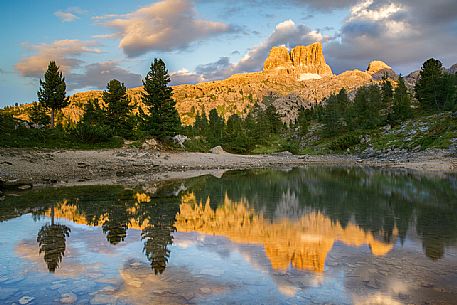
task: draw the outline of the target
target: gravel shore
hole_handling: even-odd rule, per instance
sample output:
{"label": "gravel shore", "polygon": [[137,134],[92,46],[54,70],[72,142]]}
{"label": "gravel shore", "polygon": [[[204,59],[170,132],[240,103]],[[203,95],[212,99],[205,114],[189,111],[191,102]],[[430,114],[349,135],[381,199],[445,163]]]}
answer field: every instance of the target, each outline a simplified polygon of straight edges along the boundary
{"label": "gravel shore", "polygon": [[34,185],[61,184],[133,184],[166,179],[186,178],[203,174],[219,175],[225,170],[254,168],[277,167],[291,167],[311,165],[336,166],[367,166],[371,167],[404,169],[435,174],[457,173],[457,158],[449,156],[445,151],[430,151],[417,153],[400,158],[381,158],[361,159],[356,156],[348,155],[297,156],[286,152],[282,153],[266,155],[238,155],[226,153],[215,154],[209,153],[163,152],[139,149],[74,150],[40,150],[1,148],[0,153],[0,181],[15,183],[13,181],[27,182]]}

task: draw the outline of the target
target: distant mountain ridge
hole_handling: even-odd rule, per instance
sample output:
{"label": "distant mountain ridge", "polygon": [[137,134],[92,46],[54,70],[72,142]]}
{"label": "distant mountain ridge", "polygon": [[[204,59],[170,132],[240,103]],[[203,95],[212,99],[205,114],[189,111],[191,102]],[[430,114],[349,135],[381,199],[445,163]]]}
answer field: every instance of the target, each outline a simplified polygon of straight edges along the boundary
{"label": "distant mountain ridge", "polygon": [[[208,113],[212,109],[217,109],[218,113],[226,118],[233,114],[245,115],[257,103],[262,103],[266,96],[268,101],[274,104],[285,121],[293,120],[296,116],[300,107],[305,107],[315,103],[319,103],[331,94],[336,93],[343,88],[352,91],[373,82],[378,82],[385,74],[394,79],[397,74],[386,64],[380,61],[371,62],[366,71],[354,70],[344,72],[338,75],[334,75],[330,66],[326,63],[321,43],[317,42],[307,46],[297,46],[290,50],[285,46],[273,47],[264,63],[264,71],[249,73],[235,74],[223,80],[193,84],[178,85],[173,87],[173,95],[177,103],[177,109],[184,124],[191,124],[198,112]],[[102,99],[102,90],[95,90],[75,94],[70,97],[70,105],[63,110],[64,121],[78,121],[84,112],[83,107],[90,99]],[[141,99],[142,87],[128,89],[128,94],[133,102],[142,107]],[[27,119],[27,115],[24,111],[16,117]]]}

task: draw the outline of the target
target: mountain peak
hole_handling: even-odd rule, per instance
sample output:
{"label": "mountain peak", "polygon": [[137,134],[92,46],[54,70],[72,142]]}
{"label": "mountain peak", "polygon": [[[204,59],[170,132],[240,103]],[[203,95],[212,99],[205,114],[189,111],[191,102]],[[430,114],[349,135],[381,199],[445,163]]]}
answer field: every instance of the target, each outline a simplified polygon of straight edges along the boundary
{"label": "mountain peak", "polygon": [[329,76],[333,75],[331,68],[326,64],[322,49],[322,45],[320,42],[316,42],[307,46],[296,46],[289,52],[288,48],[284,46],[273,47],[270,52],[264,64],[264,71],[286,71],[290,74],[293,73],[299,76],[305,74],[311,74],[319,76]]}
{"label": "mountain peak", "polygon": [[393,69],[384,62],[379,60],[375,60],[371,62],[370,62],[367,69],[367,72],[371,74],[374,74],[380,71],[385,70],[391,70]]}

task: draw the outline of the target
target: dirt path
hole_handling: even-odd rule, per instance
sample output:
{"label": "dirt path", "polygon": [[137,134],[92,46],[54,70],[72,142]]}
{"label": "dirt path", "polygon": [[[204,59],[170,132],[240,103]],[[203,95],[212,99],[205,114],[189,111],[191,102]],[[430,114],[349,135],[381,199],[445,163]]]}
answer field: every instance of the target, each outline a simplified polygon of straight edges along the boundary
{"label": "dirt path", "polygon": [[419,153],[405,160],[390,160],[384,161],[377,159],[361,160],[354,156],[327,155],[321,156],[295,156],[287,153],[270,155],[237,155],[225,153],[220,154],[202,153],[185,153],[157,152],[138,149],[117,149],[86,151],[80,150],[34,150],[2,148],[0,152],[0,180],[9,181],[18,179],[28,181],[33,184],[77,184],[118,183],[133,184],[161,179],[184,178],[209,173],[216,175],[224,170],[266,167],[286,167],[303,166],[313,164],[320,164],[328,166],[369,166],[387,168],[402,168],[439,174],[457,172],[457,158],[447,157],[445,153],[440,151]]}

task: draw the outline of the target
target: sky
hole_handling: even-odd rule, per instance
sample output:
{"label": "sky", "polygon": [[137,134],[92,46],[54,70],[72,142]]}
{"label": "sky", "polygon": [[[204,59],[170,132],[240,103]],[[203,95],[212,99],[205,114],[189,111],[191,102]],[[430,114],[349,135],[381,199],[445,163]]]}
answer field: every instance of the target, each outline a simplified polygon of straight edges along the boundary
{"label": "sky", "polygon": [[326,60],[336,74],[355,68],[364,70],[371,60],[383,60],[399,73],[405,74],[418,69],[424,61],[431,57],[441,60],[447,68],[457,62],[457,0],[237,0],[70,0],[0,0],[0,23],[2,43],[0,47],[0,107],[20,103],[26,103],[36,100],[39,81],[51,60],[56,61],[66,78],[68,94],[94,89],[104,89],[109,79],[118,79],[128,87],[138,87],[154,58],[162,58],[167,65],[173,84],[192,83],[223,79],[234,73],[260,71],[271,47],[281,45],[291,47],[309,44],[318,41],[322,42]]}

